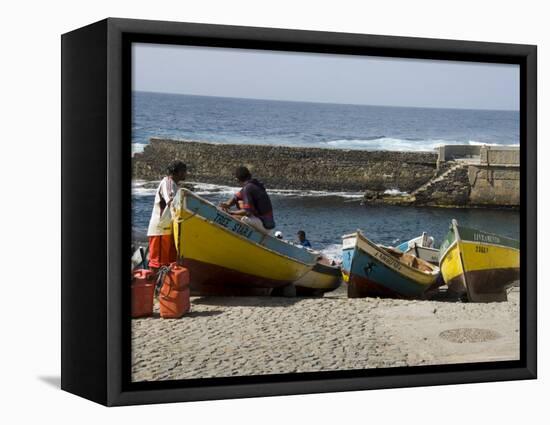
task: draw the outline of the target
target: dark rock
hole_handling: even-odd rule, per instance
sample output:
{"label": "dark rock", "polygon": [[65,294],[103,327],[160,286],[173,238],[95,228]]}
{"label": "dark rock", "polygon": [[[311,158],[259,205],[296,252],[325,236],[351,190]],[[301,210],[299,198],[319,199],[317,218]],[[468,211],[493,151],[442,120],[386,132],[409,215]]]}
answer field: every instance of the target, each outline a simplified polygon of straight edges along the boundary
{"label": "dark rock", "polygon": [[370,201],[375,200],[380,198],[380,192],[372,190],[366,190],[364,194],[364,200],[366,201]]}

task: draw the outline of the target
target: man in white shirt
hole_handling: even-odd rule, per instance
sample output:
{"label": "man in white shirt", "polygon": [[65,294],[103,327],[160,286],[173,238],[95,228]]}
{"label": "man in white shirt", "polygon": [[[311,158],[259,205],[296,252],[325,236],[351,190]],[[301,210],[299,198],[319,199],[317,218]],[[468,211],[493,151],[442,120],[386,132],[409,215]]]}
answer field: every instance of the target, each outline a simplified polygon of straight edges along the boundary
{"label": "man in white shirt", "polygon": [[147,234],[149,241],[149,267],[156,270],[164,265],[169,265],[177,260],[177,252],[173,236],[172,219],[170,210],[170,206],[178,190],[178,183],[186,178],[187,165],[181,161],[173,161],[167,168],[167,175],[161,181],[156,192],[153,209],[149,225]]}

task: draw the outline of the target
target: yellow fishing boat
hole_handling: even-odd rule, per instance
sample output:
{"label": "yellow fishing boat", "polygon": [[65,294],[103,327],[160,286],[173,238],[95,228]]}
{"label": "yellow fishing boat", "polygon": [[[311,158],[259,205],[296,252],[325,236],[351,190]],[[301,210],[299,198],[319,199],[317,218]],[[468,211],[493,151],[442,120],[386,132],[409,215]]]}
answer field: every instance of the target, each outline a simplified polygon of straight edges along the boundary
{"label": "yellow fishing boat", "polygon": [[172,208],[175,240],[180,260],[190,271],[192,292],[200,294],[237,295],[242,294],[269,294],[271,289],[284,287],[294,283],[312,269],[316,264],[319,253],[310,251],[263,233],[233,217],[229,214],[219,209],[215,205],[186,189],[180,189],[173,202]]}
{"label": "yellow fishing boat", "polygon": [[478,302],[507,301],[507,288],[519,279],[520,254],[519,241],[501,236],[461,226],[453,218],[450,230],[440,248],[440,267],[443,278],[450,291],[459,295],[467,295],[469,301]]}

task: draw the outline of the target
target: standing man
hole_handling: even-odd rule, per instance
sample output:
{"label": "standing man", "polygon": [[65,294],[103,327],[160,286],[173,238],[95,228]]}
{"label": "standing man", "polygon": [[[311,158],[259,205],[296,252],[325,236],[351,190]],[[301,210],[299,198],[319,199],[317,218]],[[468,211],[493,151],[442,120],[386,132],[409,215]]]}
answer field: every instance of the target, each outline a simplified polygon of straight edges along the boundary
{"label": "standing man", "polygon": [[165,265],[169,265],[177,260],[177,253],[173,235],[172,218],[170,210],[170,206],[178,190],[178,183],[186,178],[186,164],[181,161],[173,161],[167,168],[167,174],[161,181],[156,192],[153,209],[147,234],[149,241],[149,267],[153,269],[157,269]]}
{"label": "standing man", "polygon": [[[240,218],[241,221],[250,225],[263,233],[269,234],[275,226],[271,201],[262,183],[253,178],[248,168],[241,166],[236,169],[235,176],[242,188],[233,198],[226,202],[221,202],[220,207],[234,216]],[[239,208],[233,211],[228,210],[235,205]]]}

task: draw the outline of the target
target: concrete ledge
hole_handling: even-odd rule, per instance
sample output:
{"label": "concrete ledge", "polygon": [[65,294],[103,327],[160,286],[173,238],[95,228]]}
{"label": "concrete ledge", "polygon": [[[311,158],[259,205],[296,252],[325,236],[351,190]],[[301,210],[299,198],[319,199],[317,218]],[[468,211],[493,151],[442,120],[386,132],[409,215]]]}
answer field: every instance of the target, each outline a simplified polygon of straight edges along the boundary
{"label": "concrete ledge", "polygon": [[520,156],[519,147],[491,146],[483,146],[480,151],[480,164],[485,165],[498,166],[502,165],[511,166],[515,166],[519,167],[520,161]]}
{"label": "concrete ledge", "polygon": [[480,153],[481,147],[480,145],[446,145],[437,147],[438,157],[438,163],[444,162],[461,158],[468,158],[479,157]]}

